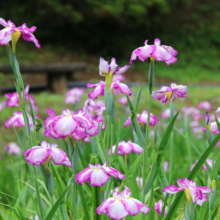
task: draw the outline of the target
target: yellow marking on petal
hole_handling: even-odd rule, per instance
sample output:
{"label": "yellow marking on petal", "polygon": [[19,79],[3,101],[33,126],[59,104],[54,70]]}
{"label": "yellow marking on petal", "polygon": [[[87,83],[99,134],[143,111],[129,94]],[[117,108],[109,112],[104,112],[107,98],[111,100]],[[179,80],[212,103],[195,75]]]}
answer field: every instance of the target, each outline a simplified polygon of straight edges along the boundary
{"label": "yellow marking on petal", "polygon": [[101,168],[97,168],[97,171],[101,170],[99,169]]}
{"label": "yellow marking on petal", "polygon": [[69,117],[71,115],[66,115],[66,117]]}
{"label": "yellow marking on petal", "polygon": [[184,191],[186,196],[187,202],[190,203],[192,199],[190,191],[187,187]]}
{"label": "yellow marking on petal", "polygon": [[123,200],[121,199],[117,201],[121,202]]}
{"label": "yellow marking on petal", "polygon": [[16,49],[16,44],[21,34],[21,32],[17,29],[16,28],[16,32],[11,34],[12,42],[12,47],[14,54],[16,50],[15,47]]}
{"label": "yellow marking on petal", "polygon": [[169,101],[170,101],[170,100],[172,96],[172,91],[168,92],[165,92],[166,95]]}

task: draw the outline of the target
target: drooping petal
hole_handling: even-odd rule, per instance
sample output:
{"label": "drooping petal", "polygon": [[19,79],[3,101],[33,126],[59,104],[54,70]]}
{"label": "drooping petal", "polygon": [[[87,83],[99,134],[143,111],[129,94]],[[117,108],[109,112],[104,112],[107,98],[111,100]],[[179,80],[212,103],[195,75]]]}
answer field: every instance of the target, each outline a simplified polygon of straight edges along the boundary
{"label": "drooping petal", "polygon": [[132,151],[135,153],[138,153],[139,154],[143,152],[143,148],[137,144],[136,143],[132,143],[132,147],[133,147]]}
{"label": "drooping petal", "polygon": [[116,200],[107,207],[106,208],[106,212],[107,214],[110,218],[118,220],[124,218],[129,214],[127,210],[125,208],[121,201]]}
{"label": "drooping petal", "polygon": [[207,195],[206,194],[202,194],[202,198],[197,200],[196,204],[201,205],[199,206],[203,207],[203,203],[206,201],[209,201],[207,199]]}
{"label": "drooping petal", "polygon": [[72,167],[71,163],[68,158],[65,152],[58,148],[52,148],[48,149],[49,153],[53,160],[56,165],[64,164],[65,165]]}
{"label": "drooping petal", "polygon": [[24,40],[33,42],[38,49],[41,47],[38,41],[34,35],[32,34],[36,29],[36,27],[35,26],[29,29],[26,25],[27,24],[23,24],[23,25],[17,28],[21,33],[22,35],[22,37]]}
{"label": "drooping petal", "polygon": [[95,186],[101,186],[105,184],[110,178],[110,175],[106,173],[106,172],[101,169],[94,169],[90,176],[88,180],[90,184],[90,185]]}
{"label": "drooping petal", "polygon": [[105,163],[101,168],[103,170],[107,173],[115,177],[116,178],[118,178],[119,174],[119,173],[120,172],[115,169],[111,167],[107,166],[106,165]]}
{"label": "drooping petal", "polygon": [[115,198],[109,198],[105,200],[96,210],[96,211],[100,216],[103,212],[105,215],[106,211],[106,208],[114,202],[115,202]]}
{"label": "drooping petal", "polygon": [[27,157],[24,159],[28,162],[34,165],[35,165],[39,166],[40,164],[45,162],[49,156],[49,154],[47,150],[49,149],[41,147],[37,147],[35,148],[30,149],[30,151],[26,152],[24,152],[24,156],[28,155],[27,156]]}
{"label": "drooping petal", "polygon": [[166,187],[163,191],[164,192],[172,194],[174,194],[180,191],[181,191],[185,190],[177,187],[178,186],[172,185],[170,185]]}
{"label": "drooping petal", "polygon": [[123,142],[120,143],[118,147],[118,151],[128,155],[129,154],[131,153],[132,149],[132,145],[123,141]]}
{"label": "drooping petal", "polygon": [[60,138],[64,138],[68,136],[69,136],[74,133],[79,125],[80,124],[71,117],[73,116],[67,115],[65,116],[59,116],[52,122],[52,126],[53,130]]}
{"label": "drooping petal", "polygon": [[128,119],[127,117],[126,123],[125,121],[124,127],[126,127],[132,123],[130,116]]}
{"label": "drooping petal", "polygon": [[100,83],[101,84],[87,84],[87,87],[92,87],[97,85],[97,86],[92,92],[88,94],[89,98],[94,100],[95,99],[99,96],[104,96],[104,91],[105,83],[104,85]]}
{"label": "drooping petal", "polygon": [[5,27],[8,27],[9,26],[6,21],[2,18],[0,18],[0,24]]}
{"label": "drooping petal", "polygon": [[111,91],[113,88],[118,89],[119,89],[120,92],[124,94],[128,94],[130,97],[132,94],[132,93],[128,86],[126,84],[118,82],[113,82],[111,85]]}
{"label": "drooping petal", "polygon": [[117,68],[114,75],[120,75],[126,72],[127,70],[130,66],[131,65],[124,65],[126,66]]}
{"label": "drooping petal", "polygon": [[81,185],[87,181],[88,179],[89,181],[90,176],[93,171],[93,169],[89,168],[87,168],[77,174],[76,177],[76,182]]}
{"label": "drooping petal", "polygon": [[209,187],[205,186],[198,186],[197,188],[203,192],[201,193],[213,193],[213,192]]}

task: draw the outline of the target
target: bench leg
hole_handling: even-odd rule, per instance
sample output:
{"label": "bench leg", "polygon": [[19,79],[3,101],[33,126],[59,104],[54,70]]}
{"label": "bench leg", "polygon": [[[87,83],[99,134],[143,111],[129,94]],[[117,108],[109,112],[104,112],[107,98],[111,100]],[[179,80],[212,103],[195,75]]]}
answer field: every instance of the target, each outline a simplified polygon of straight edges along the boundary
{"label": "bench leg", "polygon": [[59,94],[64,94],[67,90],[67,77],[68,75],[63,73],[59,74],[53,74],[49,73],[48,72],[47,77],[48,88],[52,91]]}

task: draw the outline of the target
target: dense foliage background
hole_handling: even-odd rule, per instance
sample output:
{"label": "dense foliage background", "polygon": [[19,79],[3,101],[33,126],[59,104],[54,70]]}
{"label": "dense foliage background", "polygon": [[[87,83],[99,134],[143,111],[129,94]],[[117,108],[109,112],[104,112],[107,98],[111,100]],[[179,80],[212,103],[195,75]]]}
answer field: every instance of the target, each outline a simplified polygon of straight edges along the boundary
{"label": "dense foliage background", "polygon": [[219,31],[220,5],[218,0],[146,0],[83,0],[78,1],[66,0],[20,0],[16,1],[12,0],[0,0],[1,16],[6,19],[10,19],[19,25],[26,22],[28,26],[36,25],[38,29],[35,34],[41,43],[51,43],[72,45],[82,47],[88,52],[95,54],[109,55],[122,57],[126,54],[130,54],[133,49],[139,45],[143,45],[146,37],[152,42],[154,38],[158,37],[166,44],[181,47],[188,47],[192,49],[199,47],[206,48],[215,47],[220,45]]}

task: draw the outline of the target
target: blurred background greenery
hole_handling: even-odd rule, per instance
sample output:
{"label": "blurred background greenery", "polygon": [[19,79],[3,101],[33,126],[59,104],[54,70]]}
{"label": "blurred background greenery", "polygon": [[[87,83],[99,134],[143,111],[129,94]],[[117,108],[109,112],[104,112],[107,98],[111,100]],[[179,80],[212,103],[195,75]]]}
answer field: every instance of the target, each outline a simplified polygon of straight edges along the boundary
{"label": "blurred background greenery", "polygon": [[[220,44],[219,30],[220,24],[220,7],[219,0],[132,0],[82,0],[78,1],[66,0],[21,0],[17,1],[9,0],[0,0],[1,17],[7,20],[12,20],[17,26],[27,22],[28,27],[33,26],[38,26],[35,34],[43,48],[38,51],[32,43],[24,43],[19,42],[18,57],[20,62],[25,63],[59,62],[80,61],[86,61],[89,65],[88,70],[90,74],[89,78],[98,76],[98,71],[99,55],[109,59],[112,57],[116,57],[121,66],[129,62],[131,52],[136,48],[144,45],[144,41],[148,38],[149,44],[153,44],[154,39],[159,37],[164,45],[171,45],[179,52],[177,57],[179,61],[167,68],[164,63],[157,62],[155,69],[157,79],[156,83],[167,82],[171,80],[178,82],[196,84],[217,84],[220,79],[220,64],[219,60],[220,56],[219,48]],[[133,80],[132,76],[136,76],[135,80],[142,81],[142,76],[148,65],[144,65],[137,60],[128,72],[128,79]],[[0,65],[8,62],[4,48],[0,47]]]}

